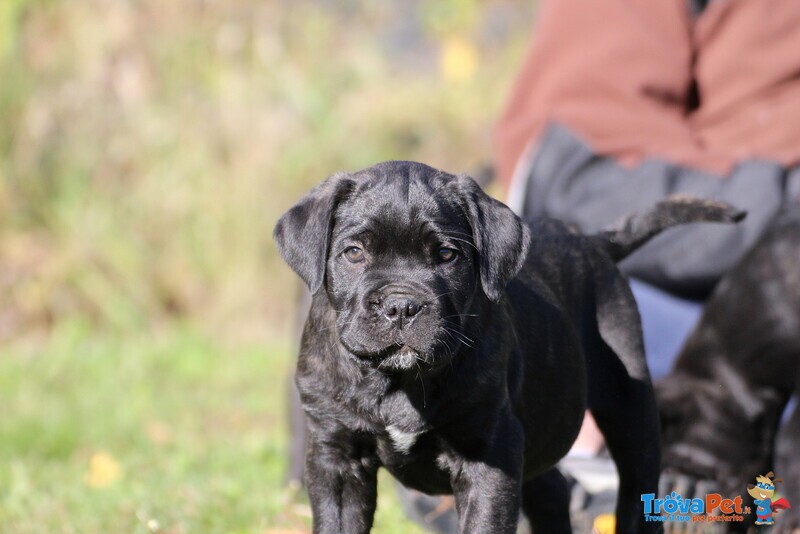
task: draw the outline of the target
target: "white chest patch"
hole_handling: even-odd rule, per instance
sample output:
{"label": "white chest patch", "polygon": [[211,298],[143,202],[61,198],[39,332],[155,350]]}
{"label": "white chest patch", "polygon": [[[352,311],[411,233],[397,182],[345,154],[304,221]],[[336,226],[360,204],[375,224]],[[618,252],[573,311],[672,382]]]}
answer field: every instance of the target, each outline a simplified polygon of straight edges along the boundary
{"label": "white chest patch", "polygon": [[418,437],[422,433],[418,432],[406,432],[392,425],[386,427],[394,446],[395,450],[404,454],[408,452],[415,443]]}

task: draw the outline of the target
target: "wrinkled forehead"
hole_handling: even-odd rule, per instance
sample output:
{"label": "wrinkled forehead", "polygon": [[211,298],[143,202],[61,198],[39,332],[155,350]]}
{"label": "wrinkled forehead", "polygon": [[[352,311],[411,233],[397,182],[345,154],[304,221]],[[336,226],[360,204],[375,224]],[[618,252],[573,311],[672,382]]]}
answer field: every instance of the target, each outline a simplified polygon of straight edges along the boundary
{"label": "wrinkled forehead", "polygon": [[399,175],[362,176],[357,180],[355,189],[340,203],[336,213],[333,237],[340,237],[344,234],[355,235],[361,233],[378,234],[381,238],[401,241],[416,240],[433,233],[454,233],[462,238],[471,236],[470,228],[459,201],[452,189],[446,186],[446,181],[439,180],[433,181]]}

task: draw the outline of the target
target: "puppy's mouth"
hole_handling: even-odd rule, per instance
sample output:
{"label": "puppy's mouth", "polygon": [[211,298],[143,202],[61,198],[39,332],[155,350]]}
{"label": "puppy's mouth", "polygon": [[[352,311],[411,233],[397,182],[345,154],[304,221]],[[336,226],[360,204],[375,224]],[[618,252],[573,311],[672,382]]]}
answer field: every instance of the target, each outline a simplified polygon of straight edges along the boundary
{"label": "puppy's mouth", "polygon": [[424,356],[420,351],[401,341],[393,344],[377,352],[371,353],[354,353],[362,362],[380,369],[392,371],[404,371],[419,368],[427,363]]}
{"label": "puppy's mouth", "polygon": [[380,359],[384,359],[397,356],[408,356],[419,357],[419,351],[418,351],[407,344],[403,342],[398,342],[382,350],[373,356],[373,358]]}

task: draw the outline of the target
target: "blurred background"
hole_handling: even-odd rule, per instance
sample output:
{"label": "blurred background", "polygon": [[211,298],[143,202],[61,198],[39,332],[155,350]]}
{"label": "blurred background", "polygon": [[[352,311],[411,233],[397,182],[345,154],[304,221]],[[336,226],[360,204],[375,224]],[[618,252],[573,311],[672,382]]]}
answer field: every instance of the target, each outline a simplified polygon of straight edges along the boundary
{"label": "blurred background", "polygon": [[[508,91],[533,23],[535,2],[520,0],[267,0],[1,0],[0,5],[0,532],[307,533],[311,522],[305,499],[296,489],[283,487],[287,454],[285,396],[294,359],[293,322],[299,281],[279,259],[270,235],[276,220],[302,193],[334,171],[358,169],[385,159],[416,159],[452,172],[474,171],[490,161],[490,128]],[[416,532],[398,510],[389,479],[383,478],[376,532]]]}

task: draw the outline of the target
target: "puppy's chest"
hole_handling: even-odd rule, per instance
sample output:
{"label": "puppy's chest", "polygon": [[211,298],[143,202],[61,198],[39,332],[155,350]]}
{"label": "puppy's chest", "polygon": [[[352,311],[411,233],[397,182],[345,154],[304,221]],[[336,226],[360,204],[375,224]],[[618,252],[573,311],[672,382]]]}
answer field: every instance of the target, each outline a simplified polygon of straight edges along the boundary
{"label": "puppy's chest", "polygon": [[421,413],[406,396],[401,393],[395,395],[387,396],[380,404],[378,412],[378,424],[380,432],[378,437],[384,439],[395,453],[407,454],[421,437],[432,430],[431,425],[427,422],[425,413]]}
{"label": "puppy's chest", "polygon": [[444,452],[441,447],[442,442],[436,428],[432,425],[410,404],[404,406],[400,404],[382,407],[382,417],[384,421],[381,432],[376,435],[377,451],[381,462],[403,485],[428,493],[450,492],[450,478],[448,470],[441,460]]}
{"label": "puppy's chest", "polygon": [[435,430],[431,422],[436,412],[437,401],[431,398],[425,399],[410,395],[402,389],[383,389],[376,388],[370,391],[371,395],[337,395],[337,418],[354,431],[374,433],[383,463],[404,463],[411,458],[412,448],[428,447],[435,439]]}
{"label": "puppy's chest", "polygon": [[385,429],[388,436],[388,443],[393,453],[407,454],[417,442],[420,436],[424,434],[424,431],[420,430],[409,430],[397,425],[389,425],[385,427]]}

